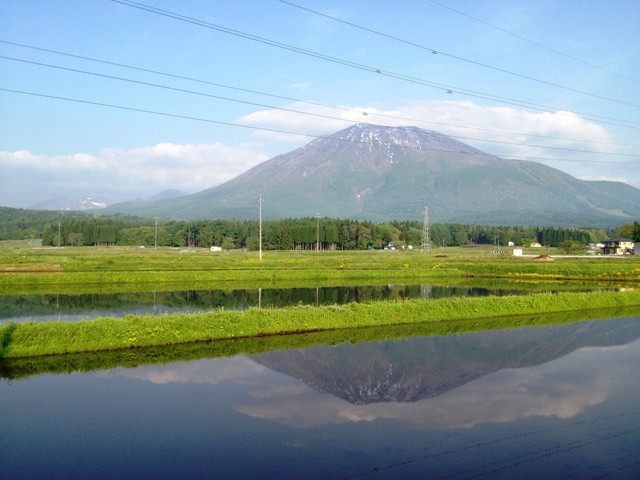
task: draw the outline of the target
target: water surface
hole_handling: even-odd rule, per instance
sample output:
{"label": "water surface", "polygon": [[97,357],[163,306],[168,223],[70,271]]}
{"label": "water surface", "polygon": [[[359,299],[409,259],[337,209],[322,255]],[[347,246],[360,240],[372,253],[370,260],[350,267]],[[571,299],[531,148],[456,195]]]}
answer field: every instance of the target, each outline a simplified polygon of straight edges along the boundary
{"label": "water surface", "polygon": [[640,478],[640,374],[640,317],[601,321],[592,321],[542,328],[529,328],[351,344],[273,351],[269,353],[81,373],[33,376],[26,379],[0,382],[0,452],[0,478],[373,478],[490,478],[551,479]]}
{"label": "water surface", "polygon": [[520,289],[421,285],[378,285],[366,286],[272,289],[204,290],[79,294],[75,295],[63,294],[0,295],[0,323],[32,321],[76,321],[106,316],[122,317],[128,314],[153,314],[208,311],[218,309],[239,310],[251,307],[281,307],[295,305],[329,305],[368,301],[419,298],[438,298],[454,296],[477,296],[519,294],[526,292]]}

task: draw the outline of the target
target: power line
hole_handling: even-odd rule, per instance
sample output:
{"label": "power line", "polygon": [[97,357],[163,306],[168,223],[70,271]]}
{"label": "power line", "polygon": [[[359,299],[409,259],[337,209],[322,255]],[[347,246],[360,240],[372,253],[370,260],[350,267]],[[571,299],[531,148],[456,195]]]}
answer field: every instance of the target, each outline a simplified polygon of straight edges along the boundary
{"label": "power line", "polygon": [[620,100],[595,94],[533,77],[490,65],[451,54],[429,47],[424,46],[407,40],[372,29],[329,15],[307,8],[285,0],[279,0],[280,2],[300,9],[350,26],[371,33],[424,50],[429,51],[434,54],[438,54],[461,61],[518,77],[569,91],[621,104],[640,108],[640,105],[634,104]]}
{"label": "power line", "polygon": [[[259,127],[192,116],[119,105],[72,98],[33,92],[4,88],[0,87],[0,91],[44,98],[123,110],[168,117],[208,123],[254,130],[293,135],[316,139],[327,138],[330,136],[304,133],[264,127]],[[640,162],[628,161],[607,161],[560,159],[554,159],[542,158],[542,160],[549,161],[583,162],[594,163],[606,163],[635,164]],[[452,153],[450,149],[442,149],[393,145],[389,144],[388,147],[425,151],[442,152]],[[501,157],[474,149],[474,152],[458,150],[454,152],[467,155],[501,158]],[[336,139],[334,140],[367,145],[373,147],[382,147],[379,143],[360,141],[352,139]],[[527,160],[527,157],[519,157],[518,159]],[[447,137],[445,134],[441,137]]]}
{"label": "power line", "polygon": [[303,136],[306,137],[321,138],[322,136],[262,127],[258,127],[197,117],[158,111],[133,107],[105,103],[59,96],[33,92],[4,88],[0,87],[0,91],[45,98],[77,103],[105,107],[123,110],[162,116],[223,125],[249,129]]}
{"label": "power line", "polygon": [[534,157],[530,156],[524,157],[508,155],[503,155],[499,157],[514,160],[518,160],[540,162],[544,161],[555,162],[578,163],[598,163],[617,164],[621,164],[630,165],[638,163],[640,164],[640,161],[636,162],[630,161],[617,161],[609,160],[605,161],[601,160],[577,159],[567,159],[548,157]]}
{"label": "power line", "polygon": [[200,92],[148,82],[125,78],[112,75],[104,74],[77,69],[21,59],[0,55],[0,59],[4,59],[40,66],[62,70],[94,76],[157,88],[183,93],[207,97],[209,98],[239,103],[248,105],[261,107],[318,117],[349,122],[353,124],[353,121],[336,117],[310,112],[305,112],[297,110],[254,102],[253,102]]}
{"label": "power line", "polygon": [[[220,100],[244,104],[316,117],[346,122],[353,124],[353,120],[333,116],[281,107],[236,99],[179,88],[126,78],[83,70],[38,62],[0,55],[0,59],[15,61],[34,65],[88,75],[162,89]],[[484,139],[454,135],[447,135],[447,137],[466,140],[478,141],[523,147],[529,147],[585,153],[597,153],[601,155],[607,155],[629,157],[639,157],[635,154],[631,154],[610,152],[595,152],[588,150],[575,148],[550,146],[527,144],[520,142],[512,142],[488,139]],[[367,122],[359,122],[368,125],[373,125]]]}
{"label": "power line", "polygon": [[[199,26],[236,36],[297,53],[357,69],[433,88],[450,94],[457,93],[471,97],[500,102],[511,105],[523,106],[549,112],[563,108],[551,107],[495,95],[489,94],[454,86],[442,84],[388,71],[384,71],[379,68],[361,64],[351,61],[304,49],[243,32],[172,12],[129,0],[110,0],[116,3]],[[579,112],[575,112],[585,116],[607,119],[607,117]],[[604,122],[619,126],[628,126],[618,123]],[[605,99],[620,103],[618,100],[601,97]],[[640,105],[628,104],[627,105],[640,108]],[[622,121],[608,118],[608,120]],[[632,124],[638,122],[627,122]],[[561,111],[556,114],[563,114]]]}
{"label": "power line", "polygon": [[332,105],[262,92],[218,83],[164,72],[83,56],[82,56],[33,46],[1,40],[1,43],[28,49],[104,64],[162,76],[204,84],[274,98],[353,113],[372,115],[384,118],[457,128],[480,131],[495,133],[516,135],[547,139],[620,146],[639,146],[635,144],[576,139],[510,131],[458,125],[386,114],[380,112],[368,113],[357,109]]}
{"label": "power line", "polygon": [[427,0],[432,3],[456,13],[509,35],[542,48],[588,66],[636,83],[640,83],[640,81],[636,79],[627,76],[607,69],[574,56],[565,53],[561,51],[525,37],[497,26],[453,8],[433,0]]}

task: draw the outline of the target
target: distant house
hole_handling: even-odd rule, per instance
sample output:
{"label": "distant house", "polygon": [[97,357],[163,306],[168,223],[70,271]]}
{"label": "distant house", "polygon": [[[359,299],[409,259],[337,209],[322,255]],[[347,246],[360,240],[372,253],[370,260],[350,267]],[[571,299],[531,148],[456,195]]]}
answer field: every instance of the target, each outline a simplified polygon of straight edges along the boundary
{"label": "distant house", "polygon": [[211,246],[211,251],[213,252],[218,251],[222,251],[222,248],[219,246]]}
{"label": "distant house", "polygon": [[633,253],[634,247],[634,243],[632,240],[624,238],[614,238],[616,239],[611,239],[604,242],[603,255],[625,255]]}
{"label": "distant house", "polygon": [[530,247],[535,248],[540,248],[543,246],[538,242],[532,242],[530,245]]}

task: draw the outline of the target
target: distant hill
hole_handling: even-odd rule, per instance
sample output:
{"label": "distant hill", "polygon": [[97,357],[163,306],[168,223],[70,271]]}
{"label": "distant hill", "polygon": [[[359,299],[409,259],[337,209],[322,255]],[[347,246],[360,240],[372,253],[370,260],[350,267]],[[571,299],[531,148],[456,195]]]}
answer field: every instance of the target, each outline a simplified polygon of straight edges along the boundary
{"label": "distant hill", "polygon": [[[143,210],[143,209],[147,208],[153,204],[160,201],[174,199],[187,195],[185,192],[174,189],[167,189],[154,196],[144,199],[140,198],[125,202],[115,204],[118,212],[127,211],[127,212]],[[110,214],[110,210],[107,210]]]}
{"label": "distant hill", "polygon": [[37,210],[51,210],[74,211],[94,210],[103,209],[108,206],[109,202],[102,198],[88,196],[80,199],[76,199],[69,197],[58,197],[54,199],[39,202],[31,206],[30,209]]}
{"label": "distant hill", "polygon": [[411,219],[421,221],[425,205],[430,207],[431,221],[487,224],[588,226],[601,228],[620,224],[640,217],[640,190],[619,182],[592,182],[579,180],[561,171],[539,163],[498,158],[441,134],[413,127],[386,127],[359,124],[315,140],[302,147],[264,162],[224,184],[194,194],[147,204],[133,203],[110,205],[106,211],[185,220],[211,218],[257,219],[259,194],[264,198],[263,218],[309,217],[319,213],[323,216],[370,220],[378,222]]}
{"label": "distant hill", "polygon": [[[61,197],[36,203],[29,208],[35,210],[72,211],[101,210],[107,208],[111,203],[110,201],[99,197],[88,196],[79,199],[70,197]],[[137,199],[132,201],[121,203],[118,205],[135,206],[148,205],[157,201],[175,198],[186,195],[183,191],[172,189],[168,189],[146,199]]]}

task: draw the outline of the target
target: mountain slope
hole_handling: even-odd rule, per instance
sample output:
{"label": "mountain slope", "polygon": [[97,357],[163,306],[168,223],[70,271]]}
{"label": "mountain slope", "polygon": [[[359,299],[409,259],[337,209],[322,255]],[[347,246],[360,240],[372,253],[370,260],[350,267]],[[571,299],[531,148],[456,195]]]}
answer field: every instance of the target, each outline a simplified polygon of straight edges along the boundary
{"label": "mountain slope", "polygon": [[386,127],[366,125],[355,125],[329,136],[320,138],[302,147],[264,162],[241,175],[219,186],[179,198],[156,202],[151,205],[113,205],[106,210],[182,219],[219,218],[254,219],[258,217],[258,198],[261,193],[264,199],[263,218],[307,217],[319,213],[324,216],[382,221],[409,219],[421,220],[424,207],[429,205],[432,221],[498,224],[546,224],[609,226],[640,217],[640,190],[618,182],[586,182],[539,163],[500,159],[443,135],[413,127]]}

